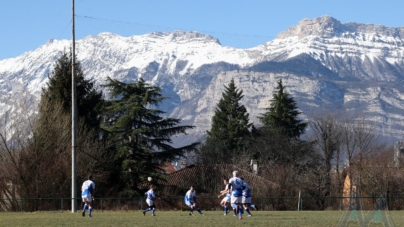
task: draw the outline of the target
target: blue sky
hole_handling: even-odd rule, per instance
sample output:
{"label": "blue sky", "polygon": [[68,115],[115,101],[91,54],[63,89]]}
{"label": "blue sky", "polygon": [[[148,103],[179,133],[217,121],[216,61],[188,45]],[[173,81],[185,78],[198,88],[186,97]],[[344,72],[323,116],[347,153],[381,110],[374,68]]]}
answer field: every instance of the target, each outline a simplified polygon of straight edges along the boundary
{"label": "blue sky", "polygon": [[[329,15],[344,23],[353,22],[380,24],[393,27],[404,27],[404,1],[396,0],[373,1],[369,0],[213,0],[119,0],[76,0],[76,40],[90,34],[95,35],[102,31],[107,31],[126,36],[142,34],[155,31],[190,30],[206,33],[218,38],[223,45],[244,48],[252,47],[274,39],[278,33],[296,24],[303,18],[313,18],[325,15]],[[71,0],[0,0],[0,60],[18,56],[25,52],[33,50],[46,43],[50,39],[71,39]]]}

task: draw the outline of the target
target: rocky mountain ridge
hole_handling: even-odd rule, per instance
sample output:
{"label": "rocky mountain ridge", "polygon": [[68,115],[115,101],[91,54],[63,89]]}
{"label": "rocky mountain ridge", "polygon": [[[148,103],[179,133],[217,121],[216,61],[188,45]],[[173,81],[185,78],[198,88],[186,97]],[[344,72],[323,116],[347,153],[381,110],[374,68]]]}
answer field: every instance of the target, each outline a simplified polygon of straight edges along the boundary
{"label": "rocky mountain ridge", "polygon": [[[303,113],[302,118],[309,120],[316,111],[345,111],[363,113],[376,125],[379,132],[392,141],[402,138],[404,126],[404,58],[404,28],[390,28],[379,25],[370,25],[355,23],[344,24],[329,16],[303,20],[296,25],[279,34],[277,38],[262,45],[248,49],[240,49],[224,46],[214,37],[196,32],[175,31],[171,33],[156,32],[140,36],[123,37],[109,33],[102,33],[96,36],[88,36],[76,42],[77,57],[82,65],[84,75],[95,80],[99,84],[104,83],[107,76],[127,82],[135,81],[140,77],[151,83],[162,87],[165,95],[171,97],[161,106],[169,116],[180,118],[187,124],[196,125],[195,129],[190,131],[188,136],[175,139],[176,144],[183,145],[193,141],[202,139],[210,126],[210,121],[224,86],[234,77],[237,86],[245,92],[243,102],[250,114],[251,121],[258,125],[257,117],[269,106],[277,79],[283,79],[289,93],[293,95]],[[42,87],[46,85],[47,77],[55,61],[63,51],[68,51],[70,44],[68,40],[51,40],[39,48],[15,58],[0,60],[0,115],[4,116],[7,111],[16,107],[19,101],[6,97],[14,97],[22,91],[38,98]]]}
{"label": "rocky mountain ridge", "polygon": [[376,35],[398,38],[400,39],[404,37],[404,28],[402,27],[396,28],[383,26],[383,25],[368,24],[358,23],[353,22],[344,24],[334,18],[330,16],[324,16],[313,19],[304,19],[299,22],[296,26],[292,26],[286,30],[278,34],[277,39],[281,39],[294,36],[297,36],[301,38],[305,37],[310,36],[332,37],[339,36],[345,33],[378,34]]}

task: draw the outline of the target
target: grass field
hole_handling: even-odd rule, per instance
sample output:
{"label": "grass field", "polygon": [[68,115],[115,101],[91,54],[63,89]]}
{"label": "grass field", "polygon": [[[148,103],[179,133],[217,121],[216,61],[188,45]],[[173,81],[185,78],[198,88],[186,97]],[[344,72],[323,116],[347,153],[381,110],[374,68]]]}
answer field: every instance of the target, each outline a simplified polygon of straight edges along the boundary
{"label": "grass field", "polygon": [[[141,227],[151,226],[168,227],[173,226],[177,227],[184,226],[196,226],[201,227],[206,226],[210,227],[219,226],[246,226],[250,227],[263,226],[290,227],[316,227],[337,226],[343,212],[339,211],[262,211],[254,212],[252,217],[245,216],[242,221],[231,215],[225,216],[219,211],[205,211],[203,216],[198,215],[189,216],[188,212],[174,211],[157,211],[154,218],[149,211],[144,217],[141,211],[99,212],[95,211],[92,218],[86,217],[82,217],[80,213],[73,214],[68,212],[63,213],[59,212],[10,213],[8,212],[0,212],[0,226],[76,226],[85,227],[90,226],[94,227],[113,226],[143,226]],[[395,226],[404,226],[404,211],[391,211],[390,216]],[[350,222],[349,226],[359,226],[357,222]],[[382,224],[373,223],[368,226],[382,226]]]}

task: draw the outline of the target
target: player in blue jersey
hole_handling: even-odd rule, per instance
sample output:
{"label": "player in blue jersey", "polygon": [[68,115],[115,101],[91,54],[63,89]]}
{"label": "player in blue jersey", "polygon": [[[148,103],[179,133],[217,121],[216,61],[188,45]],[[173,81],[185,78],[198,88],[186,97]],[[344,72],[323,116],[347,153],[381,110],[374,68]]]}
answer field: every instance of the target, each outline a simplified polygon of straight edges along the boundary
{"label": "player in blue jersey", "polygon": [[184,198],[184,201],[186,205],[190,207],[191,210],[190,211],[189,215],[193,215],[193,212],[195,208],[199,213],[201,216],[202,214],[200,208],[196,208],[196,191],[195,191],[193,186],[191,186],[189,191],[186,194]]}
{"label": "player in blue jersey", "polygon": [[233,176],[229,181],[229,183],[231,187],[231,203],[233,207],[233,204],[236,205],[236,213],[238,213],[238,217],[241,221],[242,217],[242,192],[244,184],[244,181],[238,177],[238,171],[233,171]]}
{"label": "player in blue jersey", "polygon": [[81,188],[82,196],[82,201],[85,203],[82,211],[82,215],[84,218],[86,209],[88,208],[88,213],[89,217],[92,217],[92,202],[94,199],[95,188],[95,184],[92,180],[92,175],[88,175],[88,180],[84,181]]}
{"label": "player in blue jersey", "polygon": [[155,186],[151,184],[149,187],[149,190],[145,193],[146,197],[146,203],[148,204],[148,208],[144,210],[143,211],[144,216],[146,213],[147,212],[151,210],[152,212],[152,216],[156,216],[155,213],[155,208],[154,199],[156,196],[154,191],[155,187]]}
{"label": "player in blue jersey", "polygon": [[[249,208],[251,204],[252,198],[250,192],[250,186],[245,182],[244,181],[242,196],[242,203],[245,210],[248,214],[249,217],[252,216],[252,215],[249,210]],[[244,179],[242,178],[241,178],[242,180]]]}
{"label": "player in blue jersey", "polygon": [[224,196],[220,203],[224,210],[224,215],[227,215],[228,211],[228,207],[227,207],[226,203],[230,203],[230,189],[229,180],[225,178],[223,182],[225,186],[225,189],[221,191],[220,190],[220,195],[217,197],[219,198],[223,196]]}

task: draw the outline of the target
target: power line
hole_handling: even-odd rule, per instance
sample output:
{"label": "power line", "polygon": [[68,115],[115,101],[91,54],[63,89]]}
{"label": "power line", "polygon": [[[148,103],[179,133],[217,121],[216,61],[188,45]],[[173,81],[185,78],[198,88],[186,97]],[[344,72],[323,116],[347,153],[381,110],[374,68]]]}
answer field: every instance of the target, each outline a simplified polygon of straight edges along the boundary
{"label": "power line", "polygon": [[88,35],[96,35],[102,32],[107,32],[116,33],[123,36],[142,35],[147,33],[159,31],[162,32],[171,32],[175,30],[188,31],[195,31],[214,36],[219,39],[222,44],[223,45],[246,48],[252,47],[263,44],[275,38],[275,36],[268,36],[252,34],[232,33],[213,31],[192,29],[149,24],[139,23],[135,22],[119,21],[109,19],[93,17],[84,15],[76,15],[75,16],[80,22],[77,29],[80,37],[84,37]]}
{"label": "power line", "polygon": [[67,24],[63,30],[57,38],[57,39],[61,39],[60,38],[68,27],[71,25],[72,20],[70,20],[68,24]]}
{"label": "power line", "polygon": [[136,26],[146,26],[150,27],[163,28],[169,30],[176,30],[193,31],[197,31],[205,33],[212,33],[225,35],[240,36],[250,37],[265,38],[272,39],[277,37],[271,36],[267,36],[259,35],[253,34],[255,35],[245,34],[227,33],[223,32],[200,30],[185,28],[171,27],[158,25],[146,24],[138,23],[134,22],[118,21],[102,18],[90,17],[92,16],[78,15],[76,13],[76,17],[80,17],[86,19],[90,19],[102,21],[105,21],[113,23],[118,23]]}

